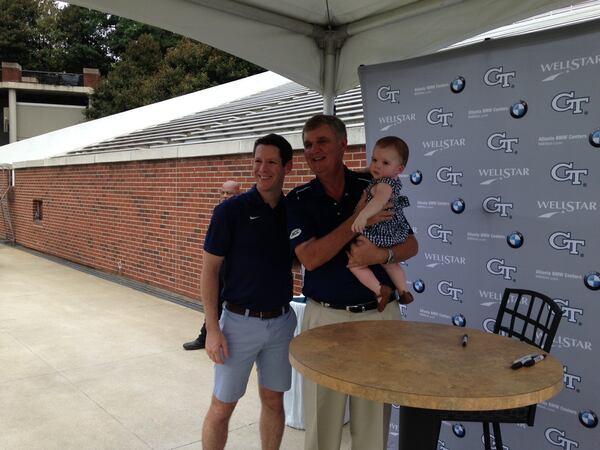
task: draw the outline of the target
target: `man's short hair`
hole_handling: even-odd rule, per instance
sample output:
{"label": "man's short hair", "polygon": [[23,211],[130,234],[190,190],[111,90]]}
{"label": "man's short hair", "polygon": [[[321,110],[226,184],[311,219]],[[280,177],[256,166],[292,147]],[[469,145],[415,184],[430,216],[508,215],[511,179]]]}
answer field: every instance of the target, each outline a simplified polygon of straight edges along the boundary
{"label": "man's short hair", "polygon": [[332,115],[318,114],[308,119],[303,128],[302,133],[302,137],[304,140],[304,134],[309,131],[315,130],[323,125],[328,125],[332,130],[335,134],[338,140],[342,140],[347,138],[347,133],[345,124],[337,117]]}
{"label": "man's short hair", "polygon": [[407,164],[409,157],[409,150],[408,146],[405,141],[400,138],[396,136],[386,136],[381,138],[376,142],[375,147],[385,148],[391,147],[395,149],[403,162],[403,166]]}
{"label": "man's short hair", "polygon": [[256,149],[259,145],[271,145],[277,147],[279,150],[280,157],[283,165],[287,164],[292,158],[293,152],[291,145],[285,138],[280,135],[272,133],[259,138],[255,141],[253,151],[254,156]]}

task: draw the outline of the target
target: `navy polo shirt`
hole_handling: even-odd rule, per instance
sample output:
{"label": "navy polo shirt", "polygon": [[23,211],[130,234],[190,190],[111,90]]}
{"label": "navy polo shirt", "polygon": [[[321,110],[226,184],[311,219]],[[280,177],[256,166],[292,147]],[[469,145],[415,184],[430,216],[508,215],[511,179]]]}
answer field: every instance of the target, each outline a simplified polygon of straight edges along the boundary
{"label": "navy polo shirt", "polygon": [[[287,209],[289,237],[292,250],[300,244],[312,238],[320,238],[331,232],[352,215],[361,195],[373,177],[369,174],[351,171],[345,167],[345,179],[344,194],[339,202],[327,195],[320,181],[316,178],[310,182],[294,189],[287,196]],[[312,271],[305,270],[303,292],[307,297],[337,305],[355,305],[375,299],[374,293],[362,284],[347,268],[348,260],[346,252],[349,248],[344,248],[328,262]],[[380,265],[370,266],[381,282],[394,286],[388,276]]]}
{"label": "navy polo shirt", "polygon": [[251,190],[222,202],[215,209],[205,239],[204,250],[212,254],[225,257],[223,299],[229,303],[241,305],[255,311],[271,311],[289,303],[292,297],[292,289],[291,256],[286,226],[285,202],[283,197],[275,208],[264,202],[255,185]]}

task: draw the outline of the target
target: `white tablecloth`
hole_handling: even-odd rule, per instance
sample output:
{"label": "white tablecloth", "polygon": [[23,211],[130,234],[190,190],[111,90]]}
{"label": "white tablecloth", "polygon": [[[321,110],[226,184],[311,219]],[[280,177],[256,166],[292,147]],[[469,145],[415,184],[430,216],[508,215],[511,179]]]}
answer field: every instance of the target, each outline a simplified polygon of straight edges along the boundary
{"label": "white tablecloth", "polygon": [[[303,378],[293,367],[292,370],[291,389],[284,393],[285,424],[288,426],[299,429],[304,429],[304,423],[303,419],[304,415],[302,394],[303,392]],[[292,301],[290,304],[296,314],[298,322],[293,336],[300,334],[304,311],[306,305],[303,303]]]}

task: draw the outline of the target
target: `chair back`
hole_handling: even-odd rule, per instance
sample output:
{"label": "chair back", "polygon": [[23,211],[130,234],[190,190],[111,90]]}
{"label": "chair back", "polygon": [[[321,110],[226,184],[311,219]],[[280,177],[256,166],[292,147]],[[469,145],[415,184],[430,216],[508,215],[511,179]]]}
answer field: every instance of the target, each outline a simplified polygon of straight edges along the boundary
{"label": "chair back", "polygon": [[536,346],[546,352],[550,352],[562,315],[562,311],[556,302],[544,294],[528,290],[506,288],[503,297],[496,320],[493,332],[515,338]]}

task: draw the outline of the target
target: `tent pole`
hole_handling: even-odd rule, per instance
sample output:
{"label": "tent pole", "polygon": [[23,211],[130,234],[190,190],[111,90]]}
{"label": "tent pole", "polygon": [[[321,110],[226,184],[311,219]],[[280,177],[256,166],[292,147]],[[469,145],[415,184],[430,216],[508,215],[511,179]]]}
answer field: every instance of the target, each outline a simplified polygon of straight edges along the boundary
{"label": "tent pole", "polygon": [[336,46],[333,32],[327,32],[325,36],[323,49],[324,57],[323,80],[323,114],[334,115],[335,89],[336,67]]}

